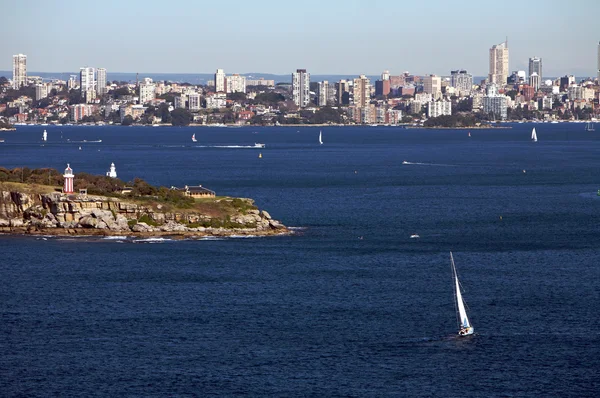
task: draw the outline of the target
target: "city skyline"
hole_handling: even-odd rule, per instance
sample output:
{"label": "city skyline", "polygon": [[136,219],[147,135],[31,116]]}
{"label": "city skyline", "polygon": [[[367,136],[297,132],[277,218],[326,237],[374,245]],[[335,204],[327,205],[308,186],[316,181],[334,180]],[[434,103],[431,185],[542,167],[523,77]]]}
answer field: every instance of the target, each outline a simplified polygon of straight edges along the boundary
{"label": "city skyline", "polygon": [[[355,0],[339,5],[307,0],[301,10],[270,0],[259,0],[248,7],[247,3],[232,1],[225,21],[207,17],[222,12],[221,5],[214,3],[200,4],[181,0],[175,11],[154,7],[154,2],[109,2],[102,8],[67,0],[48,9],[47,3],[34,0],[26,4],[18,3],[6,10],[5,22],[0,27],[0,34],[11,39],[0,42],[0,54],[28,54],[28,71],[65,72],[91,65],[122,73],[210,73],[219,68],[236,73],[259,73],[288,74],[300,67],[314,74],[376,75],[385,69],[397,74],[407,71],[420,75],[448,75],[451,70],[464,69],[476,76],[488,75],[488,49],[508,36],[510,49],[509,70],[527,70],[529,57],[538,56],[544,59],[545,76],[569,75],[596,76],[596,48],[599,38],[590,34],[588,27],[595,26],[595,18],[600,11],[600,4],[590,0],[577,0],[567,8],[557,1],[506,2],[500,11],[496,7],[471,1],[458,7],[437,0],[427,7],[427,19],[414,17],[423,15],[424,8],[416,4],[401,4],[388,0],[377,0],[366,3]],[[32,24],[30,29],[22,31],[22,22],[34,19],[47,20],[49,11],[68,16],[70,11],[84,12],[91,7],[97,16],[91,19],[72,19],[67,23]],[[0,56],[0,70],[11,70],[10,59]],[[72,51],[58,46],[67,40]],[[357,57],[356,48],[361,48],[362,55]],[[560,18],[555,16],[560,6]],[[90,33],[78,35],[82,30]]]}

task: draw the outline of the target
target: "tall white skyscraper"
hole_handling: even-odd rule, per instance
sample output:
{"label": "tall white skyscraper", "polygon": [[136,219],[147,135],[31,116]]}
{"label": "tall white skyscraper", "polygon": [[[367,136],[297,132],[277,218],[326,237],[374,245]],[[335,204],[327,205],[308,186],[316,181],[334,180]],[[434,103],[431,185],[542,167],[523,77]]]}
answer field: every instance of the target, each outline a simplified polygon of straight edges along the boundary
{"label": "tall white skyscraper", "polygon": [[27,85],[27,69],[26,64],[27,60],[27,56],[22,54],[13,55],[13,78],[12,82],[13,86],[13,89],[18,90],[22,86]]}
{"label": "tall white skyscraper", "polygon": [[97,86],[97,92],[99,96],[102,96],[107,93],[106,76],[106,69],[104,68],[99,68],[96,70]]}
{"label": "tall white skyscraper", "polygon": [[292,84],[293,100],[295,104],[299,107],[306,107],[310,101],[310,74],[304,69],[297,69],[296,73],[292,73]]}
{"label": "tall white skyscraper", "polygon": [[318,83],[317,104],[319,106],[327,106],[330,101],[330,89],[328,81],[323,81]]}
{"label": "tall white skyscraper", "polygon": [[223,69],[217,69],[214,79],[215,83],[215,92],[224,92],[226,91],[225,80],[225,73]]}
{"label": "tall white skyscraper", "polygon": [[234,74],[225,78],[226,93],[230,93],[239,92],[246,93],[246,78],[238,74]]}
{"label": "tall white skyscraper", "polygon": [[540,86],[541,78],[536,72],[534,72],[530,75],[529,80],[529,85],[535,89],[533,90],[538,90]]}
{"label": "tall white skyscraper", "polygon": [[151,78],[145,78],[143,82],[139,86],[140,93],[139,98],[139,103],[144,104],[154,99],[155,99],[155,91],[156,87]]}
{"label": "tall white skyscraper", "polygon": [[542,71],[542,59],[537,57],[531,57],[533,58],[529,58],[529,76],[532,76],[534,72],[535,73],[537,74],[541,82],[543,76]]}
{"label": "tall white skyscraper", "polygon": [[489,73],[488,77],[489,83],[493,83],[498,85],[501,87],[506,85],[509,72],[509,50],[507,45],[507,41],[494,46],[489,50]]}
{"label": "tall white skyscraper", "polygon": [[83,68],[80,68],[80,89],[81,95],[85,100],[88,103],[92,102],[96,97],[95,68],[91,67],[87,67]]}

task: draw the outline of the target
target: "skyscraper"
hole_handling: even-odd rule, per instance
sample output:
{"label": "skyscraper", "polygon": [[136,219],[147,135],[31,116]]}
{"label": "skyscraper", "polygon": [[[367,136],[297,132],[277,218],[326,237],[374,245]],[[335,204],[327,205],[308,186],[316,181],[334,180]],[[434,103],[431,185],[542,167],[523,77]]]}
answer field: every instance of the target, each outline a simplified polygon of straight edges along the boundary
{"label": "skyscraper", "polygon": [[99,68],[96,70],[97,84],[97,92],[99,96],[102,96],[107,93],[106,82],[106,69],[104,68]]}
{"label": "skyscraper", "polygon": [[536,91],[538,90],[540,86],[541,78],[536,72],[532,72],[529,79],[529,85]]}
{"label": "skyscraper", "polygon": [[455,70],[451,72],[451,78],[450,85],[458,90],[459,94],[467,96],[471,94],[473,83],[473,76],[465,70]]}
{"label": "skyscraper", "polygon": [[[233,74],[225,79],[225,89],[226,93],[230,93],[239,92],[246,93],[246,80],[245,76],[241,76],[238,74]],[[220,90],[216,90],[217,92]]]}
{"label": "skyscraper", "polygon": [[360,77],[354,79],[353,84],[353,102],[355,106],[360,107],[365,107],[370,104],[371,86],[370,80],[364,75],[360,75]]}
{"label": "skyscraper", "polygon": [[304,69],[297,69],[297,71],[292,74],[292,84],[293,100],[295,104],[299,107],[306,107],[310,101],[310,74]]}
{"label": "skyscraper", "polygon": [[215,81],[215,92],[225,92],[226,88],[225,83],[225,73],[223,69],[217,69],[214,79]]}
{"label": "skyscraper", "polygon": [[434,75],[428,75],[423,78],[423,92],[428,94],[432,94],[433,98],[437,98],[441,96],[441,77]]}
{"label": "skyscraper", "polygon": [[81,95],[87,103],[92,102],[96,97],[95,68],[91,67],[86,67],[84,68],[80,68],[80,89]]}
{"label": "skyscraper", "polygon": [[12,82],[13,86],[13,89],[18,90],[22,86],[27,85],[27,70],[26,66],[27,56],[22,54],[13,55],[13,78]]}
{"label": "skyscraper", "polygon": [[323,81],[318,83],[317,104],[319,106],[327,106],[330,100],[329,96],[330,92],[329,85],[328,81]]}
{"label": "skyscraper", "polygon": [[489,72],[488,79],[490,83],[494,83],[501,87],[506,84],[509,73],[509,50],[507,45],[507,41],[494,46],[489,50]]}
{"label": "skyscraper", "polygon": [[542,73],[542,59],[537,57],[531,57],[533,58],[529,58],[529,76],[532,76],[534,72],[535,73],[539,76],[540,81],[541,81],[543,76]]}

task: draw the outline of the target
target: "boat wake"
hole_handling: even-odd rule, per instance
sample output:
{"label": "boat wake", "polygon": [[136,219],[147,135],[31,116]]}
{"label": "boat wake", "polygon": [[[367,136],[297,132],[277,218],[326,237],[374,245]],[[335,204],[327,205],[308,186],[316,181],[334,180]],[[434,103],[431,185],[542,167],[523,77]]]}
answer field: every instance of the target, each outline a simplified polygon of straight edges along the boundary
{"label": "boat wake", "polygon": [[429,163],[417,162],[413,162],[403,161],[402,164],[405,165],[415,165],[432,166],[451,167],[455,167],[458,165],[443,164]]}

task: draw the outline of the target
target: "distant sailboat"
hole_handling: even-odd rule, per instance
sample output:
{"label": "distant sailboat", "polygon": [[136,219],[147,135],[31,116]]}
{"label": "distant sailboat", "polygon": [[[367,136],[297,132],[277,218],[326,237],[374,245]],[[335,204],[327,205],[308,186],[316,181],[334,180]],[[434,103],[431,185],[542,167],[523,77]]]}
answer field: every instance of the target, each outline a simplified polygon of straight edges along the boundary
{"label": "distant sailboat", "polygon": [[193,142],[197,142],[197,139],[195,137],[195,132],[192,136],[192,140]]}
{"label": "distant sailboat", "polygon": [[468,137],[471,137],[471,133],[469,131],[468,133]]}
{"label": "distant sailboat", "polygon": [[534,127],[531,134],[531,140],[532,142],[536,142],[538,141],[536,131]]}
{"label": "distant sailboat", "polygon": [[322,137],[322,131],[320,131],[319,136],[319,144],[321,145],[323,144]]}
{"label": "distant sailboat", "polygon": [[47,141],[47,131],[45,130],[44,129],[42,139],[43,141]]}
{"label": "distant sailboat", "polygon": [[595,131],[595,130],[594,126],[592,122],[587,122],[585,127],[585,131]]}
{"label": "distant sailboat", "polygon": [[465,304],[461,293],[460,286],[457,275],[456,269],[453,258],[452,252],[450,252],[450,256],[453,274],[453,276],[455,283],[455,297],[458,313],[459,329],[458,334],[461,336],[465,336],[470,335],[474,333],[474,329],[470,323],[466,313]]}
{"label": "distant sailboat", "polygon": [[262,153],[259,153],[259,154],[258,158],[262,158]]}

